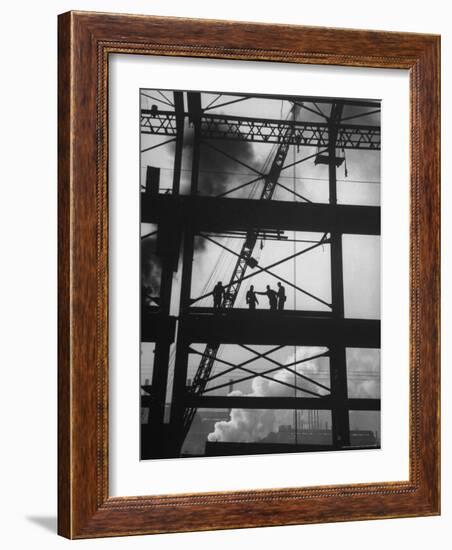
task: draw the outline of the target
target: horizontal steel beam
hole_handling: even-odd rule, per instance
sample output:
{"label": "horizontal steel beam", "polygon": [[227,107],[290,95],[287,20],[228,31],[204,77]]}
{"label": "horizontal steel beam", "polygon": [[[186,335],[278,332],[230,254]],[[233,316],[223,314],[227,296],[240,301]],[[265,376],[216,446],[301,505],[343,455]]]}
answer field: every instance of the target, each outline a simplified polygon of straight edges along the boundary
{"label": "horizontal steel beam", "polygon": [[141,314],[141,342],[162,342],[171,343],[175,341],[176,318],[162,314],[157,311],[150,310],[148,311],[144,310]]}
{"label": "horizontal steel beam", "polygon": [[250,98],[259,98],[278,101],[286,101],[298,103],[304,103],[311,104],[315,103],[320,104],[325,104],[330,107],[332,103],[340,103],[345,106],[363,107],[370,108],[381,108],[381,101],[377,99],[376,100],[351,98],[347,99],[341,98],[309,96],[298,96],[258,94],[254,93],[250,94],[242,93],[222,92],[223,96],[245,97]]}
{"label": "horizontal steel beam", "polygon": [[340,345],[347,347],[380,348],[380,321],[364,319],[339,319],[331,317],[327,312],[323,317],[318,314],[310,315],[294,311],[280,311],[260,310],[252,311],[241,309],[235,309],[214,314],[212,308],[208,313],[204,313],[205,309],[199,310],[193,307],[180,319],[179,336],[189,343],[205,343],[271,345],[325,346]]}
{"label": "horizontal steel beam", "polygon": [[[296,397],[257,397],[235,396],[191,396],[187,393],[185,399],[186,407],[194,407],[198,409],[206,408],[227,409],[233,408],[248,409],[270,409],[281,410],[285,409],[294,410],[331,410],[335,404],[330,397],[320,398]],[[361,398],[348,398],[345,403],[346,410],[361,411],[379,411],[381,407],[381,403],[380,399]]]}
{"label": "horizontal steel beam", "polygon": [[191,225],[194,231],[207,231],[246,230],[252,228],[262,230],[291,230],[323,233],[332,231],[347,234],[380,235],[380,207],[348,205],[336,205],[282,201],[263,201],[247,199],[234,199],[196,196],[180,196],[162,195],[151,196],[141,193],[141,221],[156,224],[166,223]]}
{"label": "horizontal steel beam", "polygon": [[[197,92],[200,94],[204,93],[213,94],[218,94],[218,99],[223,96],[225,97],[238,98],[258,98],[276,101],[286,101],[300,103],[307,103],[328,104],[330,107],[333,102],[337,103],[339,102],[345,106],[366,107],[381,108],[381,100],[377,99],[339,98],[320,96],[295,96],[276,94],[269,95],[269,94],[248,93],[238,92],[224,92]],[[140,91],[144,95],[156,92],[158,90],[152,89],[144,89]],[[166,92],[171,92],[174,90],[160,90]],[[157,98],[149,97],[153,99],[157,100]]]}
{"label": "horizontal steel beam", "polygon": [[[215,442],[207,441],[205,447],[205,454],[200,456],[218,456],[249,455],[262,454],[314,452],[329,451],[365,450],[381,448],[379,444],[367,445],[353,445],[345,447],[338,447],[333,445],[317,444],[289,443],[277,443],[259,442],[253,443],[231,442]],[[297,439],[303,441],[304,434],[300,431]]]}
{"label": "horizontal steel beam", "polygon": [[[326,122],[315,122],[284,120],[225,115],[202,114],[200,122],[200,138],[206,140],[217,139],[267,143],[282,143],[291,128],[289,144],[298,146],[327,147],[329,142],[330,125]],[[337,127],[337,136],[336,143],[338,148],[351,149],[380,150],[380,127],[374,125],[340,124]],[[146,134],[172,136],[177,135],[177,126],[176,115],[174,111],[155,111],[143,109],[141,113],[141,133]]]}

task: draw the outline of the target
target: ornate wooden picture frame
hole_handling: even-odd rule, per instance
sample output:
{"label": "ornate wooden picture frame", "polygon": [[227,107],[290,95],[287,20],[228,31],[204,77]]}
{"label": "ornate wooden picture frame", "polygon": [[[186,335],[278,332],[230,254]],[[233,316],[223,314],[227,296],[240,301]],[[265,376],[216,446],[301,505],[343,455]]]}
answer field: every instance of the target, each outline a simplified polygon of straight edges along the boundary
{"label": "ornate wooden picture frame", "polygon": [[[58,391],[59,409],[58,532],[67,538],[80,538],[343,521],[433,515],[440,514],[440,362],[439,358],[440,270],[440,122],[440,37],[431,35],[322,28],[81,12],[68,12],[59,17],[58,193],[59,223],[58,267],[59,316],[58,321]],[[410,88],[410,250],[409,481],[204,493],[109,497],[108,392],[109,363],[108,352],[108,96],[109,56],[113,54],[190,57],[409,70]]]}

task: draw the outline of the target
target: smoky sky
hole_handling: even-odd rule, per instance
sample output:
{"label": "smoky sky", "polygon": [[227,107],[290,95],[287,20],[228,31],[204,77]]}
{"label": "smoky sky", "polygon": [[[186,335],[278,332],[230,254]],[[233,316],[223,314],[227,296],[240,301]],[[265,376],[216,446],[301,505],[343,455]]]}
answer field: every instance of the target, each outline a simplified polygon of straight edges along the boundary
{"label": "smoky sky", "polygon": [[[369,107],[362,107],[346,105],[343,110],[341,119],[343,124],[348,125],[375,125],[379,126],[380,124],[381,113],[377,108]],[[367,115],[364,113],[369,113]]]}
{"label": "smoky sky", "polygon": [[159,294],[161,279],[161,261],[159,257],[156,253],[157,243],[157,237],[154,235],[141,239],[141,277],[142,285],[151,289],[151,293],[155,295]]}
{"label": "smoky sky", "polygon": [[[252,144],[246,141],[232,140],[217,140],[203,141],[200,148],[200,161],[199,170],[198,191],[200,195],[218,195],[226,191],[231,183],[237,183],[237,178],[233,173],[239,171],[243,172],[244,168],[237,163],[234,158],[254,167],[255,156]],[[185,128],[184,139],[184,154],[188,166],[191,166],[193,153],[193,149],[194,131],[192,127]],[[225,155],[214,149],[210,145],[225,152]],[[218,128],[213,125],[212,130],[215,132]],[[255,175],[250,170],[250,179]]]}
{"label": "smoky sky", "polygon": [[[233,159],[266,173],[262,166],[265,161],[271,162],[274,157],[271,143],[253,143],[238,139],[206,139],[200,146],[198,195],[214,197],[254,179],[257,174]],[[344,238],[344,284],[346,316],[356,318],[379,318],[379,268],[380,262],[377,238]],[[380,153],[376,151],[346,150],[346,161],[338,170],[338,201],[342,204],[366,204],[379,205],[378,188],[373,184],[380,179]],[[259,440],[282,425],[290,424],[292,412],[282,411],[263,411],[263,418],[257,410],[245,418],[241,409],[231,410],[228,418],[215,427],[210,438],[214,440]],[[318,249],[278,268],[276,272],[329,302],[330,277],[329,247]],[[235,256],[228,263],[212,244],[200,237],[195,237],[194,246],[198,253],[193,261],[192,297],[200,296],[211,274],[215,272],[215,279],[227,283],[236,260]],[[328,202],[328,166],[318,165],[311,159],[281,173],[280,181],[316,203]],[[219,116],[262,117],[277,120],[286,120],[290,101],[262,97],[211,109],[210,114]],[[357,372],[373,371],[375,377],[363,377],[348,381],[350,395],[358,397],[378,397],[380,393],[379,380],[380,363],[377,357],[369,359],[366,353],[358,351],[349,362]],[[161,193],[165,193],[172,185],[175,142],[143,153],[141,170],[144,175],[147,165],[161,167]],[[157,241],[155,236],[141,242],[141,260],[142,280],[154,288],[160,288],[161,259],[157,254]],[[244,395],[293,395],[293,390],[286,390],[277,380],[285,381],[288,373],[282,372],[271,381],[258,377],[251,383],[239,383],[234,393]],[[185,120],[180,191],[181,195],[189,195],[193,150],[194,129]],[[345,125],[380,125],[380,114],[375,107],[359,107],[344,105],[341,122]],[[260,251],[259,262],[265,266],[284,255],[289,246],[298,251],[304,244],[266,243],[264,249]],[[308,122],[325,122],[325,118],[315,112],[317,105],[308,101],[296,118]],[[259,198],[263,179],[256,183],[254,195],[250,185],[225,196],[229,198]],[[315,379],[322,369],[327,371],[327,359],[306,363],[299,370]],[[315,152],[314,147],[291,147],[287,164]],[[224,345],[221,350],[226,359],[239,363],[246,358],[242,349],[234,351]],[[293,291],[293,309],[315,309],[319,307],[302,297],[295,299]],[[192,379],[199,367],[199,357],[192,356],[190,360],[187,376]],[[297,200],[279,187],[272,200]],[[331,104],[320,101],[318,107],[327,118],[330,114]],[[181,273],[177,273],[173,283],[173,295],[179,293]],[[207,107],[214,95],[201,93],[202,106]],[[290,350],[282,350],[280,362],[291,362]],[[379,430],[379,413],[376,419],[363,424]],[[239,253],[241,243],[238,239],[227,245]],[[156,142],[151,136],[146,136],[143,147],[153,146]],[[229,389],[215,390],[217,395],[228,395]],[[217,363],[212,371],[218,374],[223,367]],[[295,355],[314,351],[298,348]],[[212,127],[215,135],[225,129]],[[318,238],[305,234],[296,238]],[[267,309],[264,296],[260,308]],[[236,307],[244,305],[239,296]],[[343,173],[345,164],[348,168],[348,176]],[[221,149],[226,155],[210,147]],[[199,351],[203,351],[203,346],[199,343]],[[316,389],[308,384],[304,388]],[[149,101],[143,100],[147,109]],[[211,298],[205,301],[211,306]]]}
{"label": "smoky sky", "polygon": [[[203,195],[216,196],[228,190],[232,184],[240,185],[241,181],[237,181],[237,177],[233,174],[239,170],[244,171],[243,167],[233,159],[236,158],[252,167],[256,161],[253,145],[249,142],[234,140],[216,140],[210,141],[206,140],[201,143],[200,150],[200,159],[198,181],[198,194]],[[183,152],[185,165],[191,168],[192,164],[193,154],[194,131],[193,127],[186,127],[184,133]],[[194,237],[194,247],[196,251],[201,252],[205,250],[206,242],[202,237]],[[219,129],[215,123],[212,128],[213,132]],[[174,155],[175,146],[171,143],[171,151]],[[209,146],[213,145],[216,149],[220,149],[225,155]],[[250,180],[256,175],[250,171]]]}
{"label": "smoky sky", "polygon": [[[208,436],[209,441],[230,441],[255,442],[263,439],[273,432],[277,432],[280,426],[292,423],[293,411],[269,409],[231,409],[229,413],[229,419],[216,422],[213,431]],[[373,398],[379,397],[380,393],[380,354],[378,350],[356,349],[348,349],[348,358],[347,369],[356,370],[363,367],[377,376],[361,379],[348,378],[348,384],[349,392],[354,396]],[[234,396],[260,397],[265,396],[292,396],[294,390],[280,383],[293,383],[293,373],[282,369],[269,380],[259,377],[253,379],[250,393],[245,393],[241,390],[234,390],[227,395]],[[329,369],[329,360],[324,357],[319,357],[313,360],[294,366],[296,372],[318,381],[318,377],[325,369]],[[297,347],[294,352],[286,359],[286,364],[291,364],[295,360],[306,359],[327,352],[328,348],[312,347]],[[361,411],[356,411],[354,420],[359,424],[360,418],[369,429],[380,431],[380,420],[378,416],[365,419]],[[315,384],[303,381],[302,387],[307,390],[318,392],[318,388]],[[329,392],[321,391],[324,396]],[[327,423],[331,425],[331,420]]]}

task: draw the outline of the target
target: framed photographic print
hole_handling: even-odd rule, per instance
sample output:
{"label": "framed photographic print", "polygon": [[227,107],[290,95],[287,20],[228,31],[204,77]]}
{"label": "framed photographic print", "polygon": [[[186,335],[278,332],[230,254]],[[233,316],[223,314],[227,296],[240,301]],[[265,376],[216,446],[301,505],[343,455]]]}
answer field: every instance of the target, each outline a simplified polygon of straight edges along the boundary
{"label": "framed photographic print", "polygon": [[438,36],[95,13],[69,12],[59,18],[59,534],[76,538],[427,515],[439,514],[439,40]]}

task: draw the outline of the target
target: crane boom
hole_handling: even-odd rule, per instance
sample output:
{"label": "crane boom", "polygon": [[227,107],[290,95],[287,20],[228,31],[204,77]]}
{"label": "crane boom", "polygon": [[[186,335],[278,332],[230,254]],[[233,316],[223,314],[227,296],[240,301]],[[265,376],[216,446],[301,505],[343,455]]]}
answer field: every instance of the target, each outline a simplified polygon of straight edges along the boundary
{"label": "crane boom", "polygon": [[[258,237],[259,230],[252,229],[247,231],[243,245],[229,282],[228,289],[223,299],[222,308],[227,309],[233,308],[246,272],[247,268],[257,266],[252,256]],[[293,125],[289,125],[278,147],[270,169],[264,180],[264,185],[261,193],[260,200],[271,200],[273,196],[291,144],[294,130]],[[220,347],[220,343],[208,343],[206,347],[189,391],[193,396],[198,396],[203,393],[207,384]],[[187,436],[196,412],[196,407],[185,408],[183,420],[183,439]],[[293,105],[291,112],[295,118],[297,106]]]}

